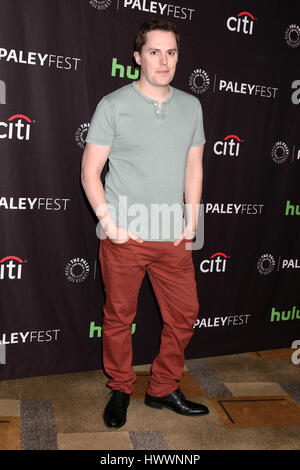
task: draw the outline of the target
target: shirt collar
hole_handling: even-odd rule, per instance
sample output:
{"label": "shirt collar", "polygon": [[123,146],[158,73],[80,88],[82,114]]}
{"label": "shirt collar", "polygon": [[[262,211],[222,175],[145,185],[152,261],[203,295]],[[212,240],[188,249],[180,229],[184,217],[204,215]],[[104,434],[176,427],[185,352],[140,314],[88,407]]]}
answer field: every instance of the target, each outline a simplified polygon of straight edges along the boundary
{"label": "shirt collar", "polygon": [[[135,91],[141,97],[147,102],[153,104],[153,103],[157,103],[157,100],[152,99],[147,96],[141,91],[137,85],[137,81],[133,81],[132,83],[132,87]],[[174,94],[173,87],[170,85],[169,84],[170,89],[170,93],[168,97],[164,102],[163,100],[163,104],[170,102],[172,99]]]}

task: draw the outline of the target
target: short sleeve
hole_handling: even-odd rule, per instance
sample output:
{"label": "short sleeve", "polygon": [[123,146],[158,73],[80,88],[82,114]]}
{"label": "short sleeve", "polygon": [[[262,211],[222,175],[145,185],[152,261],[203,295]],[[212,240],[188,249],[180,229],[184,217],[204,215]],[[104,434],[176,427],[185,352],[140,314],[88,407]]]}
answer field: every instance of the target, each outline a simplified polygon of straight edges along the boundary
{"label": "short sleeve", "polygon": [[98,104],[94,113],[92,117],[86,139],[86,143],[87,142],[100,145],[111,145],[113,141],[114,135],[114,122],[113,105],[109,99],[104,97]]}
{"label": "short sleeve", "polygon": [[198,104],[198,108],[196,120],[195,119],[194,131],[191,146],[199,146],[205,143],[206,142],[204,129],[203,122],[203,116],[201,104],[198,98],[197,100]]}

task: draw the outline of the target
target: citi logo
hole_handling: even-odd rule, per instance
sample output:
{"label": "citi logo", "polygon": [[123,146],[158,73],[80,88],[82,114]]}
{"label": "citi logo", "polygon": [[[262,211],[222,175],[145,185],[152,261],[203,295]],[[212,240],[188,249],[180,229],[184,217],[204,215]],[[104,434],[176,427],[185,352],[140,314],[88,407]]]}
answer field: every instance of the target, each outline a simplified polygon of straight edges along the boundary
{"label": "citi logo", "polygon": [[240,144],[242,141],[239,137],[233,134],[231,134],[226,136],[223,140],[224,141],[217,141],[214,145],[213,149],[215,154],[218,155],[239,156]]}
{"label": "citi logo", "polygon": [[31,124],[35,121],[33,121],[28,117],[22,114],[15,114],[8,119],[8,122],[3,122],[5,121],[0,122],[0,139],[10,139],[25,140],[29,140],[30,134]]}
{"label": "citi logo", "polygon": [[200,263],[200,271],[205,273],[210,272],[225,272],[226,268],[226,264],[228,257],[227,255],[221,252],[217,252],[210,257],[210,259],[204,260]]}
{"label": "citi logo", "polygon": [[2,258],[0,261],[0,280],[9,279],[21,279],[22,273],[22,268],[24,261],[18,257],[14,256],[9,256]]}
{"label": "citi logo", "polygon": [[[122,65],[117,63],[117,58],[113,58],[112,63],[111,77],[116,77],[118,72],[119,79],[120,78],[124,78],[125,72],[125,66]],[[139,76],[139,67],[135,67],[128,65],[126,68],[126,74],[127,78],[132,79],[137,79]],[[133,73],[132,69],[134,69]]]}
{"label": "citi logo", "polygon": [[253,26],[255,18],[254,17],[251,13],[245,11],[241,11],[236,17],[233,16],[228,18],[226,24],[228,29],[231,31],[242,32],[240,33],[252,35],[253,31]]}

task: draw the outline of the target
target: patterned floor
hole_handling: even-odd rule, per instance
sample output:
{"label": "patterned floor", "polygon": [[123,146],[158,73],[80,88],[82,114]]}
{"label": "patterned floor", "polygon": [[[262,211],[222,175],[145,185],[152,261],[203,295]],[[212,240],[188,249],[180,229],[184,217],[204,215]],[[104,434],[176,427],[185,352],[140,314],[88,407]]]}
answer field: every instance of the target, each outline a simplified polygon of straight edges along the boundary
{"label": "patterned floor", "polygon": [[127,415],[127,424],[118,430],[107,429],[103,422],[102,415],[110,390],[105,386],[107,379],[101,370],[3,381],[0,384],[0,450],[37,449],[53,449],[69,450],[73,449],[122,450],[198,450],[205,449],[296,450],[300,448],[300,365],[295,365],[291,362],[292,348],[187,360],[180,386],[186,398],[205,404],[211,410],[208,415],[200,417],[181,416],[167,409],[157,410],[144,406],[144,395],[151,365],[135,366],[137,379]]}

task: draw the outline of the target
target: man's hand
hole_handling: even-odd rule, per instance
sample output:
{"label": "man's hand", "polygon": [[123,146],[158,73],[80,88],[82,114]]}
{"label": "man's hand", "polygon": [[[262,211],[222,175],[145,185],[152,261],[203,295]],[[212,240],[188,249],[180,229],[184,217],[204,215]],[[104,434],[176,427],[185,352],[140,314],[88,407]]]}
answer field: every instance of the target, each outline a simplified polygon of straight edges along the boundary
{"label": "man's hand", "polygon": [[110,227],[106,233],[109,239],[114,243],[124,243],[130,239],[128,238],[131,238],[141,243],[143,243],[144,240],[135,234],[128,230],[120,226],[115,225],[112,227]]}
{"label": "man's hand", "polygon": [[197,232],[193,231],[191,227],[187,226],[181,231],[181,232],[179,236],[174,242],[174,246],[180,245],[179,244],[183,241],[181,240],[186,239],[190,240],[194,238],[196,233]]}

